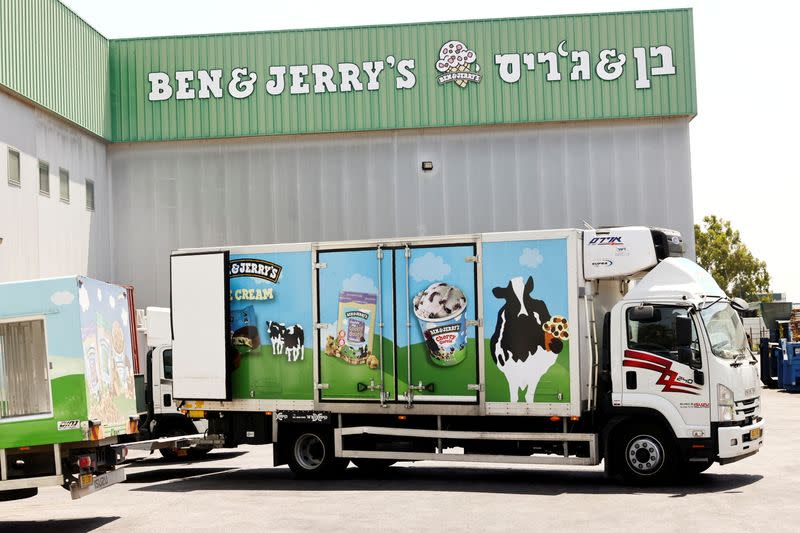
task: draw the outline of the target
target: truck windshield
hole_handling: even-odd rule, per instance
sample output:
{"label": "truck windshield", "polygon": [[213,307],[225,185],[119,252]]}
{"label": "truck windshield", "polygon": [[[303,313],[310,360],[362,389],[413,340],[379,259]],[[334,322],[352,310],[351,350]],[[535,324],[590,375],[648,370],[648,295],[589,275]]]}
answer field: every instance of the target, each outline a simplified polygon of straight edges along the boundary
{"label": "truck windshield", "polygon": [[716,356],[727,359],[733,359],[746,353],[748,348],[746,335],[741,321],[735,310],[726,302],[718,302],[700,312],[707,330],[713,352]]}

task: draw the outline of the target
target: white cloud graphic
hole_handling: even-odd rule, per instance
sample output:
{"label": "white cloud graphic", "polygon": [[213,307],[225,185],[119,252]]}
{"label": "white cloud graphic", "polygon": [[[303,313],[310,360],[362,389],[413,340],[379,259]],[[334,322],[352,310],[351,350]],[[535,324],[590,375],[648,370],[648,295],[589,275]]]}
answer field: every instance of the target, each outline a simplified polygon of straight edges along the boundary
{"label": "white cloud graphic", "polygon": [[344,291],[376,294],[378,291],[377,287],[373,279],[357,273],[346,279],[342,282],[342,288]]}
{"label": "white cloud graphic", "polygon": [[90,307],[90,300],[87,289],[82,285],[79,290],[79,303],[82,310],[84,312],[88,311]]}
{"label": "white cloud graphic", "polygon": [[71,304],[74,300],[74,294],[70,292],[66,291],[60,291],[52,294],[50,299],[52,303],[59,306]]}
{"label": "white cloud graphic", "polygon": [[129,318],[127,309],[123,309],[121,315],[121,320],[123,324],[127,329],[128,326],[128,322]]}
{"label": "white cloud graphic", "polygon": [[100,288],[98,288],[97,291],[97,298],[98,302],[102,302],[103,297],[102,292]]}
{"label": "white cloud graphic", "polygon": [[538,248],[524,248],[521,255],[520,254],[519,263],[524,266],[534,269],[541,265],[545,259]]}
{"label": "white cloud graphic", "polygon": [[431,252],[428,252],[422,256],[413,260],[411,264],[409,272],[412,278],[416,281],[440,281],[451,272],[451,267],[444,261],[442,257]]}
{"label": "white cloud graphic", "polygon": [[110,294],[109,299],[109,306],[113,309],[115,308],[116,304],[116,302],[114,298]]}

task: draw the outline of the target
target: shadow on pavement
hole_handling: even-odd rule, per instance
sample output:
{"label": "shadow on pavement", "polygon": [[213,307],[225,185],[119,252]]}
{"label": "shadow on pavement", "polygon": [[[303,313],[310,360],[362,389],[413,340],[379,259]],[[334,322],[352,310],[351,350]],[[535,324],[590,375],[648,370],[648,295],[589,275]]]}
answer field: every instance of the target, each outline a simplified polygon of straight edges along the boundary
{"label": "shadow on pavement", "polygon": [[180,481],[200,476],[204,476],[212,474],[217,474],[234,470],[232,467],[204,468],[175,468],[161,467],[155,469],[136,472],[127,472],[125,483],[156,483],[169,480]]}
{"label": "shadow on pavement", "polygon": [[[736,490],[761,480],[763,476],[757,475],[707,473],[699,476],[694,482],[652,487],[628,486],[604,477],[602,472],[567,471],[428,467],[415,466],[411,468],[393,467],[381,476],[371,475],[350,467],[340,479],[304,481],[295,479],[288,468],[238,469],[197,477],[133,489],[137,491],[156,492],[168,492],[261,490],[288,491],[407,491],[411,492],[434,491],[531,495],[586,494],[664,494],[676,497],[702,493],[722,493]],[[182,477],[187,476],[184,470],[177,473]]]}
{"label": "shadow on pavement", "polygon": [[94,530],[118,519],[117,515],[110,517],[103,517],[81,518],[37,521],[0,521],[0,532],[29,532],[33,531],[66,533],[73,532],[88,532]]}
{"label": "shadow on pavement", "polygon": [[244,451],[215,452],[213,451],[202,457],[189,459],[188,457],[183,460],[168,460],[164,458],[157,452],[145,457],[140,457],[127,461],[124,465],[126,469],[145,467],[163,467],[167,465],[190,465],[237,458],[248,453]]}

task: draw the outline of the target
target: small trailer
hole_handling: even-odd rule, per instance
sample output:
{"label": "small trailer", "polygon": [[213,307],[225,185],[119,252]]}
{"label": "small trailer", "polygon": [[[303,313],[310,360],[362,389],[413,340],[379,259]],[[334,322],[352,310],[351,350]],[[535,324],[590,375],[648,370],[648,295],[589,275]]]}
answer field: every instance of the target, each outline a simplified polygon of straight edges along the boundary
{"label": "small trailer", "polygon": [[63,486],[76,499],[125,480],[125,470],[119,466],[131,448],[148,450],[195,448],[205,435],[188,432],[143,440],[148,434],[139,432],[140,416],[144,415],[137,409],[135,379],[136,346],[132,314],[134,310],[132,289],[78,276],[0,284],[0,499],[15,499],[35,495],[40,487]]}
{"label": "small trailer", "polygon": [[607,470],[635,481],[657,480],[676,473],[697,474],[716,462],[727,463],[756,453],[763,443],[758,370],[736,309],[743,303],[728,298],[705,270],[684,257],[681,236],[673,231],[641,227],[574,229],[323,243],[286,244],[175,251],[171,258],[171,297],[173,394],[190,416],[208,419],[209,433],[219,435],[227,445],[273,443],[275,465],[287,463],[299,477],[331,475],[352,461],[361,468],[381,468],[399,460],[424,460],[589,465],[605,462]]}

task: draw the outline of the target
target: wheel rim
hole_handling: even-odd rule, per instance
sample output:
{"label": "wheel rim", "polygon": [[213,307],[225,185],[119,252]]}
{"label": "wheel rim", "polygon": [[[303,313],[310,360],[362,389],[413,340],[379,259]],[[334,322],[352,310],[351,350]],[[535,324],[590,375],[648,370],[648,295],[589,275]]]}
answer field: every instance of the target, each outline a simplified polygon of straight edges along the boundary
{"label": "wheel rim", "polygon": [[294,455],[297,462],[300,466],[306,470],[313,470],[319,467],[323,462],[325,458],[325,446],[320,437],[314,434],[309,433],[301,435],[296,441],[294,448]]}
{"label": "wheel rim", "polygon": [[652,475],[659,471],[663,465],[664,461],[664,449],[658,439],[648,435],[640,435],[631,439],[626,447],[626,459],[629,466],[636,473],[642,475]]}

